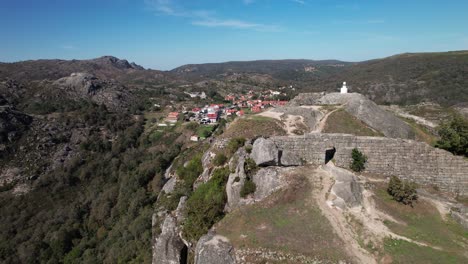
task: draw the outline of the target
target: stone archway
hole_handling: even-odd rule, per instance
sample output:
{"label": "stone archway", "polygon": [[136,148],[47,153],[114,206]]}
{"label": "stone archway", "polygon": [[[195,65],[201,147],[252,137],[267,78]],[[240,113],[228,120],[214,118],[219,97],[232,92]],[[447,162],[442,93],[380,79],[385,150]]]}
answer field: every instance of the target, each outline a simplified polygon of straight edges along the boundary
{"label": "stone archway", "polygon": [[331,160],[333,159],[336,152],[336,148],[334,146],[333,148],[327,149],[326,148],[325,155],[325,164],[326,164]]}

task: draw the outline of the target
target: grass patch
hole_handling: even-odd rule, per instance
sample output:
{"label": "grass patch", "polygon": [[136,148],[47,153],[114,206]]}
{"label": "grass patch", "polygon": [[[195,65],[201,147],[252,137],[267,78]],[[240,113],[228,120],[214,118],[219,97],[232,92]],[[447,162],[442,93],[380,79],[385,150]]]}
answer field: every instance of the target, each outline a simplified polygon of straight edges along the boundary
{"label": "grass patch", "polygon": [[391,255],[394,263],[421,263],[425,264],[432,263],[466,263],[467,259],[460,256],[455,255],[449,252],[445,252],[441,251],[428,247],[420,246],[406,241],[386,238],[384,242],[384,250]]}
{"label": "grass patch", "polygon": [[[408,206],[403,205],[393,200],[386,190],[384,184],[377,186],[376,193],[376,205],[382,210],[405,224],[388,221],[384,222],[392,231],[398,234],[442,249],[441,251],[437,250],[435,253],[442,255],[447,254],[452,256],[456,259],[465,259],[461,262],[468,262],[468,259],[464,255],[468,246],[468,232],[460,225],[448,216],[446,220],[442,219],[438,211],[433,205],[426,201],[422,200],[417,202],[413,208]],[[418,252],[421,254],[426,253],[432,255],[431,248],[426,248],[413,245],[413,247],[419,247]],[[408,257],[412,257],[412,251],[403,251],[404,247],[402,246],[401,252],[396,252],[398,256],[407,253]],[[449,261],[443,262],[434,262],[437,263],[452,263]],[[428,263],[419,261],[418,263]]]}
{"label": "grass patch", "polygon": [[239,118],[234,121],[230,125],[226,130],[226,132],[221,136],[225,138],[238,137],[242,137],[250,139],[260,136],[267,136],[265,137],[273,136],[277,136],[286,135],[286,133],[282,126],[281,122],[277,120],[271,118],[260,116],[253,116],[249,118]]}
{"label": "grass patch", "polygon": [[218,233],[227,237],[236,248],[247,248],[251,249],[262,248],[289,253],[315,257],[319,259],[336,263],[341,260],[348,260],[342,241],[335,235],[331,226],[318,207],[310,203],[309,199],[311,187],[305,179],[291,174],[297,182],[289,189],[278,191],[260,203],[243,207],[227,215],[217,226]]}
{"label": "grass patch", "polygon": [[219,168],[214,171],[211,179],[207,182],[199,186],[187,200],[186,219],[183,228],[184,233],[187,238],[192,241],[196,241],[203,235],[207,233],[211,226],[221,219],[224,215],[224,207],[227,200],[227,196],[225,191],[225,187],[229,174],[229,170],[226,166],[225,168]]}
{"label": "grass patch", "polygon": [[202,125],[197,128],[196,133],[200,138],[206,138],[210,136],[216,128],[216,126],[212,125]]}
{"label": "grass patch", "polygon": [[400,117],[402,119],[411,127],[415,134],[418,141],[421,141],[426,143],[432,146],[435,145],[436,141],[437,141],[437,137],[430,132],[427,128],[415,122],[417,121],[408,118]]}
{"label": "grass patch", "polygon": [[360,136],[383,136],[383,134],[379,132],[375,131],[369,127],[363,122],[342,109],[340,109],[330,115],[327,119],[326,124],[323,130],[324,133],[342,133],[355,135]]}

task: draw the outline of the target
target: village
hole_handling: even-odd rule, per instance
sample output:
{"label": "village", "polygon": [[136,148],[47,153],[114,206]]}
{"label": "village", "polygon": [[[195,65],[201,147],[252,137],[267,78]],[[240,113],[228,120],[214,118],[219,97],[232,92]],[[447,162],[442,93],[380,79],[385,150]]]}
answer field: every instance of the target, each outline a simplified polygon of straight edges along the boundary
{"label": "village", "polygon": [[[237,117],[241,117],[247,114],[254,113],[259,113],[271,107],[277,107],[286,105],[288,101],[284,99],[287,98],[285,93],[280,91],[268,90],[261,92],[255,92],[251,90],[244,94],[229,94],[225,96],[223,103],[214,103],[188,109],[186,107],[181,111],[173,111],[169,112],[163,122],[158,124],[158,126],[173,126],[178,122],[195,122],[201,125],[213,127],[219,123],[221,119],[226,119]],[[193,141],[197,141],[203,138],[195,134],[191,139]]]}

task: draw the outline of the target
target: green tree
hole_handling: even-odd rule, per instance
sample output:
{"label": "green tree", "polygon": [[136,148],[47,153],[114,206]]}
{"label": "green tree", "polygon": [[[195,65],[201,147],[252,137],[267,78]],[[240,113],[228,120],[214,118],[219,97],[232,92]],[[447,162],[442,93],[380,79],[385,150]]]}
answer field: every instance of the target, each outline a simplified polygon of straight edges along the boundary
{"label": "green tree", "polygon": [[358,172],[360,172],[364,170],[365,168],[365,164],[367,161],[367,157],[361,152],[356,148],[354,148],[351,155],[352,157],[352,161],[350,165],[350,167],[353,171]]}
{"label": "green tree", "polygon": [[417,190],[416,191],[417,186],[414,182],[405,180],[403,181],[399,178],[395,176],[392,176],[389,182],[387,189],[387,191],[393,198],[395,200],[406,205],[410,205],[412,206],[414,202],[418,199]]}
{"label": "green tree", "polygon": [[468,121],[459,115],[455,115],[450,121],[443,123],[438,127],[438,132],[441,139],[436,142],[436,147],[449,151],[456,155],[463,155],[468,157]]}

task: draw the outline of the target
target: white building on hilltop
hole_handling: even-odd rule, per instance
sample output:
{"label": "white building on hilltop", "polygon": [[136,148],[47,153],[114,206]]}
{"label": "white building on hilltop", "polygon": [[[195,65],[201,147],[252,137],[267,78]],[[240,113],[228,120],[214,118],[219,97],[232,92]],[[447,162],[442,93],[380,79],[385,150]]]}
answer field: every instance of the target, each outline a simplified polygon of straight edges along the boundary
{"label": "white building on hilltop", "polygon": [[348,92],[348,89],[346,85],[346,82],[343,82],[343,86],[341,87],[340,92],[341,93],[343,94]]}

